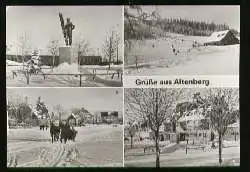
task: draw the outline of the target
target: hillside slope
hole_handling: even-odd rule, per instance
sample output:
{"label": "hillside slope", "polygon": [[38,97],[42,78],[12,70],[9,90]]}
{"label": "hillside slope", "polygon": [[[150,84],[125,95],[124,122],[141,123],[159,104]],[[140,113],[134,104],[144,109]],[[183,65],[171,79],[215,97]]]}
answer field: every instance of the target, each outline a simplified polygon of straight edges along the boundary
{"label": "hillside slope", "polygon": [[[125,74],[130,75],[146,75],[179,74],[187,75],[192,74],[202,74],[207,75],[211,74],[222,75],[237,75],[239,72],[239,45],[221,46],[205,46],[193,47],[194,41],[201,44],[206,41],[207,37],[187,36],[176,34],[167,33],[168,37],[162,40],[158,40],[132,41],[133,46],[127,53],[127,57],[125,61]],[[136,69],[136,62],[137,62],[139,69]],[[228,65],[221,65],[226,63]],[[172,50],[175,49],[175,52]]]}

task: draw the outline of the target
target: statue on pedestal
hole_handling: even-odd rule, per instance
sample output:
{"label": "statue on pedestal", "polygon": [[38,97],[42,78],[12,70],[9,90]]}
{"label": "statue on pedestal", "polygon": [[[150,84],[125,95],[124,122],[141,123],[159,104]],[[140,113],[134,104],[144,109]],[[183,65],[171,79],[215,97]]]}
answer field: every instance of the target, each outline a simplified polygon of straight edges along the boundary
{"label": "statue on pedestal", "polygon": [[65,25],[64,22],[64,20],[62,14],[63,13],[59,13],[59,15],[61,26],[63,33],[66,45],[67,46],[71,46],[72,44],[72,31],[74,30],[75,26],[70,20],[70,18],[67,18],[66,21],[67,21]]}

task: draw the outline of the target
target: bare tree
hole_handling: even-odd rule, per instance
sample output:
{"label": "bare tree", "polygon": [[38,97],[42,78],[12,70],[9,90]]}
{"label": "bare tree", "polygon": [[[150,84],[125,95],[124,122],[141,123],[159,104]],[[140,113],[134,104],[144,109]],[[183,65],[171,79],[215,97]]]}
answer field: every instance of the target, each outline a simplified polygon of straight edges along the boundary
{"label": "bare tree", "polygon": [[88,55],[89,52],[93,50],[90,48],[90,44],[87,40],[83,39],[79,39],[75,44],[75,47],[78,59],[78,64],[80,64],[80,60],[79,62],[81,56],[85,56]]}
{"label": "bare tree", "polygon": [[63,107],[59,104],[54,106],[53,105],[53,109],[56,113],[57,111],[58,117],[59,115],[59,120],[61,120],[61,115],[62,115],[64,111],[63,112]]}
{"label": "bare tree", "polygon": [[130,137],[130,146],[132,150],[133,147],[133,138],[136,132],[136,129],[133,122],[131,121],[129,121],[126,126],[125,129],[128,133],[128,134]]}
{"label": "bare tree", "polygon": [[116,58],[117,56],[116,61],[118,64],[119,60],[119,46],[121,42],[121,38],[119,34],[118,33],[117,31],[115,38],[116,45],[115,43],[116,47]]}
{"label": "bare tree", "polygon": [[23,65],[23,70],[24,68],[24,62],[25,56],[29,54],[30,45],[29,44],[29,40],[26,33],[20,37],[19,38],[19,48],[21,48],[22,61]]}
{"label": "bare tree", "polygon": [[233,111],[237,108],[239,101],[238,93],[238,89],[212,89],[214,90],[210,90],[210,93],[207,99],[208,103],[209,103],[210,107],[208,111],[208,115],[210,119],[210,126],[218,132],[219,138],[219,163],[221,166],[222,160],[222,148],[223,138],[228,128],[228,125],[232,124],[234,119],[233,115],[234,115]]}
{"label": "bare tree", "polygon": [[109,68],[110,70],[110,66],[112,59],[114,59],[116,55],[116,46],[117,48],[116,43],[117,43],[116,38],[116,34],[114,30],[113,30],[109,33],[107,33],[106,40],[105,38],[104,43],[102,48],[104,56],[104,57],[108,59]]}
{"label": "bare tree", "polygon": [[130,94],[126,94],[130,97],[126,98],[129,100],[125,103],[128,103],[131,111],[136,114],[140,115],[144,121],[148,121],[148,124],[151,130],[154,134],[154,138],[156,151],[156,167],[160,167],[160,157],[159,140],[159,136],[160,128],[171,114],[172,113],[177,100],[182,92],[182,90],[178,89],[161,89],[151,88],[149,89],[129,89],[125,90]]}
{"label": "bare tree", "polygon": [[57,40],[52,40],[49,42],[48,49],[49,53],[53,54],[52,55],[52,72],[54,67],[55,62],[55,58],[58,53],[59,49],[59,43],[58,45],[59,41]]}

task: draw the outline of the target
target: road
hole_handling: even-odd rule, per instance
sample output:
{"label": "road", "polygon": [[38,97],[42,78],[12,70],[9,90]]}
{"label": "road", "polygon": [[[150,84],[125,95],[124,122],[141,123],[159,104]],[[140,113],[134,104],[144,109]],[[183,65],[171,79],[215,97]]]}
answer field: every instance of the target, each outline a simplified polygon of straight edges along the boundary
{"label": "road", "polygon": [[[72,149],[76,149],[79,154],[77,161],[77,166],[122,166],[123,162],[123,155],[122,126],[115,127],[109,126],[100,125],[95,127],[91,126],[76,128],[78,132],[75,143],[70,142],[65,145],[60,143],[51,143],[49,131],[40,131],[39,128],[23,129],[12,129],[9,131],[7,148],[8,148],[8,155],[16,155],[18,162],[18,166],[22,167],[25,166],[41,166],[41,158],[42,154],[48,154],[44,158],[49,158],[48,163],[44,166],[59,166],[63,156],[67,156],[68,152]],[[9,156],[8,159],[12,159]]]}

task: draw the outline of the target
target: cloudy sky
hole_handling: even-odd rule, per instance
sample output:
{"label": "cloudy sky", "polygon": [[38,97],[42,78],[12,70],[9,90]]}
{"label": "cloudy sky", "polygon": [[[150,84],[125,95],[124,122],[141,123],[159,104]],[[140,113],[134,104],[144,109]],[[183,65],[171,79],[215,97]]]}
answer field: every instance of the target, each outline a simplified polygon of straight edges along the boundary
{"label": "cloudy sky", "polygon": [[[103,41],[106,37],[106,33],[112,29],[119,31],[119,34],[122,35],[123,29],[123,15],[122,6],[55,6],[14,6],[10,7],[7,7],[6,18],[6,41],[7,45],[14,44],[19,42],[19,37],[26,34],[32,48],[36,48],[43,49],[40,51],[45,51],[44,48],[46,48],[49,41],[54,39],[59,40],[61,45],[65,45],[58,14],[60,11],[63,15],[65,21],[68,16],[76,27],[73,32],[73,44],[79,38],[83,38],[89,41],[92,48],[96,50],[96,49],[102,47]],[[10,52],[14,52],[16,51],[13,47]]]}
{"label": "cloudy sky", "polygon": [[28,103],[35,106],[38,96],[41,96],[41,100],[46,104],[50,112],[53,108],[53,106],[60,104],[65,110],[69,110],[74,107],[83,107],[91,112],[100,111],[122,111],[123,103],[123,95],[122,88],[7,88],[7,98],[12,99],[16,99],[19,95],[23,100],[26,95],[28,98]]}
{"label": "cloudy sky", "polygon": [[213,22],[218,24],[222,24],[226,23],[227,24],[234,29],[238,30],[239,32],[240,28],[240,6],[235,6],[231,5],[225,6],[218,6],[210,5],[202,6],[196,5],[191,6],[191,5],[187,6],[183,6],[177,5],[179,6],[171,5],[165,6],[167,5],[163,6],[142,6],[142,9],[148,12],[151,12],[157,8],[158,11],[162,17],[170,18],[171,17],[176,18],[180,17],[194,20],[201,21]]}

